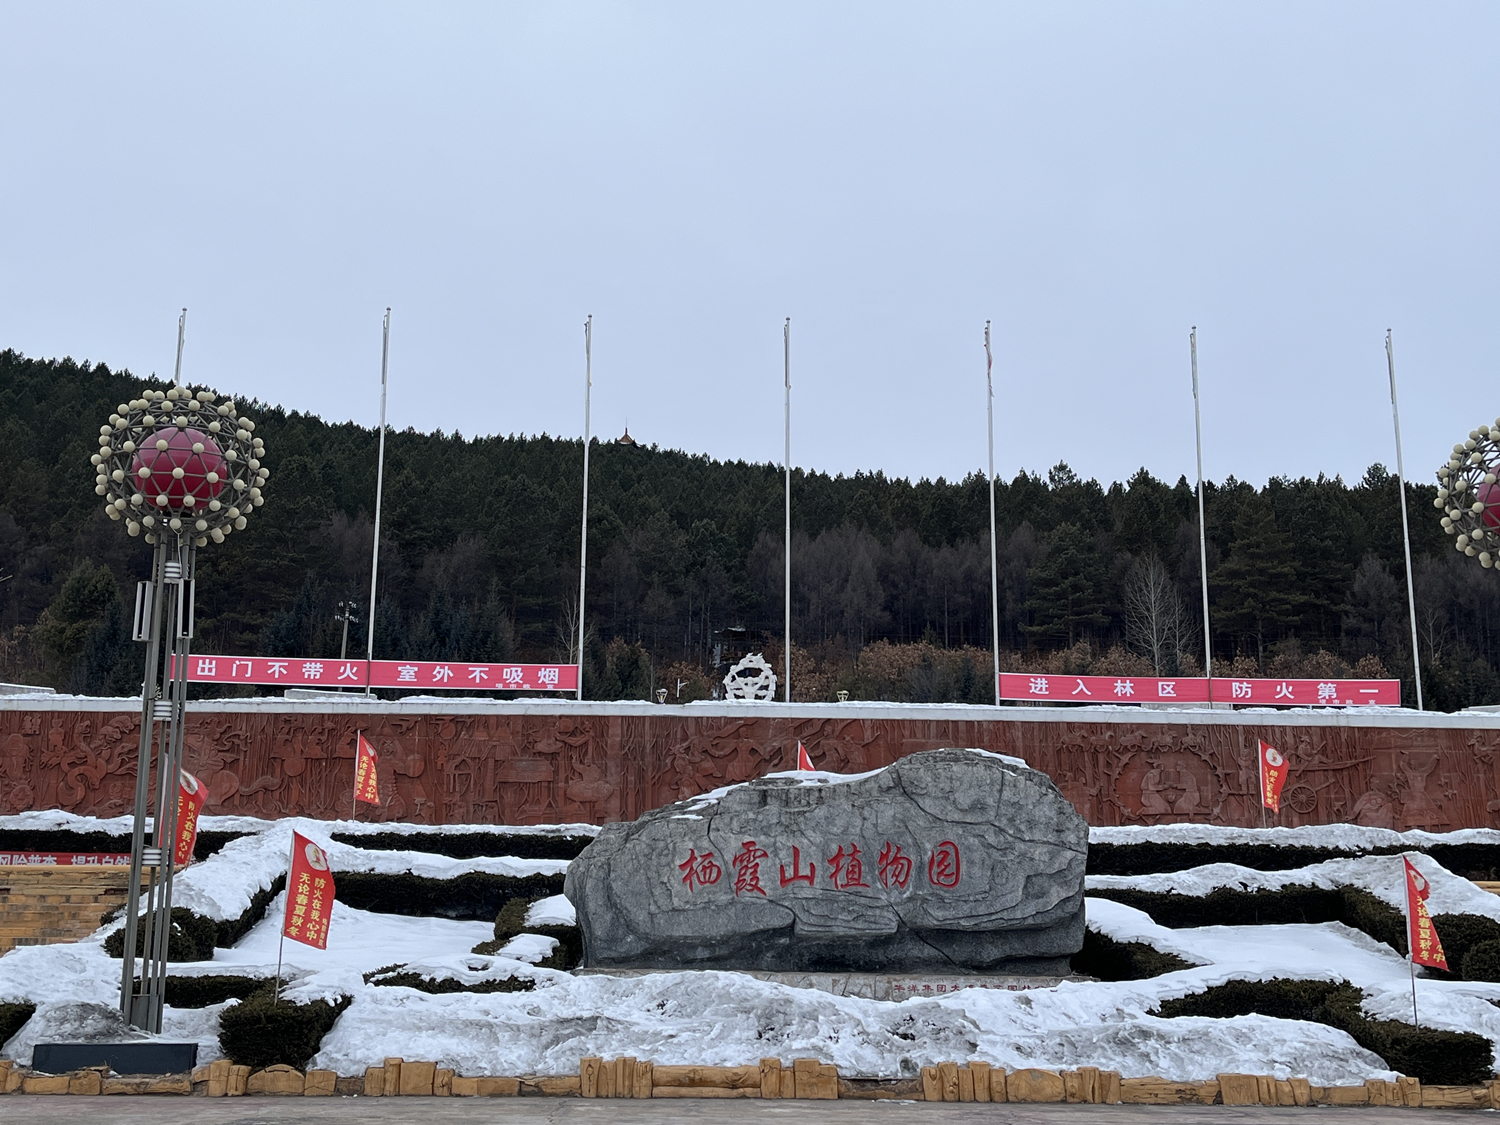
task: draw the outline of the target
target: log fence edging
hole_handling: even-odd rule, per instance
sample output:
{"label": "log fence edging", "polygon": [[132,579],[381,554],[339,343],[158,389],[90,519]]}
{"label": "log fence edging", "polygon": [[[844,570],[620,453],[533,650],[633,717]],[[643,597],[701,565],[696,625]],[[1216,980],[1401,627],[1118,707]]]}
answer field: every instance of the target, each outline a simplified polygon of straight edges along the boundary
{"label": "log fence edging", "polygon": [[978,1060],[924,1066],[916,1079],[841,1078],[835,1066],[813,1058],[767,1058],[742,1066],[657,1065],[650,1060],[585,1056],[575,1076],[463,1076],[432,1061],[389,1058],[360,1076],[342,1077],[330,1070],[303,1071],[281,1064],[256,1070],[221,1059],[183,1075],[121,1076],[97,1067],[59,1075],[40,1074],[0,1059],[0,1092],[40,1095],[175,1094],[189,1096],[367,1096],[655,1098],[898,1099],[957,1102],[1266,1106],[1356,1106],[1500,1109],[1500,1079],[1478,1086],[1423,1086],[1416,1078],[1370,1079],[1357,1086],[1317,1086],[1302,1078],[1226,1073],[1206,1082],[1177,1082],[1153,1076],[1122,1078],[1118,1072],[1087,1066],[1065,1071],[1026,1067],[1013,1071]]}

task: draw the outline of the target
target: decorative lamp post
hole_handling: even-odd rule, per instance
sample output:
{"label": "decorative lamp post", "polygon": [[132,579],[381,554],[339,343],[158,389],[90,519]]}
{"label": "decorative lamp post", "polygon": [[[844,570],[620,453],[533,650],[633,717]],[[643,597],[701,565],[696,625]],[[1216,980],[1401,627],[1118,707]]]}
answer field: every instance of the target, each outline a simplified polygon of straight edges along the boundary
{"label": "decorative lamp post", "polygon": [[1463,443],[1455,445],[1447,464],[1438,469],[1439,490],[1433,505],[1443,511],[1442,526],[1454,539],[1455,548],[1478,561],[1485,569],[1500,566],[1500,486],[1497,482],[1497,471],[1500,467],[1500,419],[1492,426],[1481,424]]}
{"label": "decorative lamp post", "polygon": [[[255,422],[239,414],[234,401],[219,401],[209,391],[192,392],[178,383],[165,391],[152,390],[119,407],[100,428],[98,452],[90,458],[97,470],[96,493],[104,498],[105,514],[154,547],[152,579],[138,584],[133,638],[147,643],[137,770],[132,853],[121,975],[121,1010],[128,1024],[159,1034],[170,931],[178,784],[182,763],[188,656],[194,626],[195,550],[246,528],[249,514],[262,504],[261,490],[268,477],[262,440],[254,435]],[[146,820],[153,811],[154,845],[146,846]],[[136,976],[137,943],[141,946],[141,972]],[[143,880],[147,905],[140,910]]]}

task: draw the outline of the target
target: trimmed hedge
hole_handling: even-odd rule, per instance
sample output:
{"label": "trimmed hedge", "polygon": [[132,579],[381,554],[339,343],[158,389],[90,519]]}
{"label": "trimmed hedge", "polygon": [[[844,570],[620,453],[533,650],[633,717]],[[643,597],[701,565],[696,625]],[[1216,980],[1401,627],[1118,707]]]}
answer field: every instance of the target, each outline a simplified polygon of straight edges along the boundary
{"label": "trimmed hedge", "polygon": [[216,946],[231,948],[264,918],[270,902],[286,888],[286,877],[285,873],[275,876],[269,887],[260,889],[255,892],[247,909],[234,919],[217,922]]}
{"label": "trimmed hedge", "polygon": [[20,1030],[36,1011],[36,1006],[28,1002],[15,1002],[13,1003],[0,1003],[0,1048]]}
{"label": "trimmed hedge", "polygon": [[367,984],[382,987],[406,987],[431,994],[446,994],[462,992],[487,994],[524,992],[534,990],[536,984],[532,980],[513,976],[468,984],[453,978],[442,978],[430,979],[417,972],[399,972],[405,965],[393,965],[364,976]]}
{"label": "trimmed hedge", "polygon": [[[1466,952],[1461,963],[1462,979],[1474,981],[1500,982],[1500,940],[1491,939],[1477,943]],[[1454,962],[1450,958],[1450,965]]]}
{"label": "trimmed hedge", "polygon": [[525,925],[525,917],[534,900],[511,899],[498,911],[494,927],[495,939],[475,946],[472,951],[477,954],[494,955],[511,939],[525,932],[554,938],[559,944],[550,955],[537,964],[541,967],[565,971],[575,968],[582,961],[582,941],[581,928],[576,925]]}
{"label": "trimmed hedge", "polygon": [[1086,929],[1082,950],[1071,958],[1070,967],[1073,972],[1093,977],[1103,981],[1116,981],[1145,979],[1194,967],[1191,963],[1173,954],[1161,951],[1144,942],[1119,942],[1092,929]]}
{"label": "trimmed hedge", "polygon": [[1092,843],[1088,852],[1087,873],[1103,875],[1138,875],[1175,872],[1213,863],[1229,863],[1263,871],[1290,870],[1335,859],[1354,858],[1365,855],[1392,855],[1416,851],[1427,855],[1452,872],[1468,879],[1500,880],[1500,845],[1472,843],[1452,844],[1431,844],[1421,847],[1383,846],[1365,850],[1244,843],[1185,843],[1144,841],[1132,844]]}
{"label": "trimmed hedge", "polygon": [[[12,829],[0,830],[0,851],[13,851],[93,853],[130,853],[132,848],[132,836],[128,834],[112,834],[98,831],[82,832],[67,830],[47,830],[39,831]],[[248,834],[243,832],[219,832],[200,830],[194,848],[194,859],[201,861],[216,853],[231,841]]]}
{"label": "trimmed hedge", "polygon": [[336,842],[367,850],[414,851],[460,859],[496,857],[573,860],[593,841],[593,836],[524,834],[497,830],[492,832],[441,833],[433,832],[402,833],[384,832],[365,834],[333,833],[331,838]]}
{"label": "trimmed hedge", "polygon": [[[172,962],[203,961],[212,959],[218,931],[216,922],[182,907],[174,907],[171,913],[171,925],[168,942],[167,961]],[[123,959],[125,932],[123,927],[106,937],[104,944],[105,951],[111,957]],[[144,956],[145,944],[145,927],[142,923],[137,929],[136,957]]]}
{"label": "trimmed hedge", "polygon": [[[1390,946],[1405,957],[1407,953],[1406,925],[1403,914],[1361,887],[1349,886],[1327,889],[1295,884],[1272,890],[1247,891],[1222,887],[1200,896],[1122,888],[1091,889],[1089,895],[1119,902],[1147,912],[1157,923],[1172,928],[1189,928],[1212,925],[1241,925],[1340,922]],[[1469,914],[1441,914],[1433,919],[1451,971],[1427,970],[1438,979],[1490,979],[1468,976],[1463,967],[1470,949],[1500,938],[1500,923],[1488,917]]]}
{"label": "trimmed hedge", "polygon": [[246,1000],[268,984],[266,978],[234,975],[170,976],[165,977],[165,1004],[176,1009],[197,1009],[221,1003],[230,999]]}
{"label": "trimmed hedge", "polygon": [[362,910],[407,916],[432,916],[463,920],[492,920],[512,899],[531,899],[562,894],[564,874],[516,877],[478,872],[470,872],[448,879],[431,878],[407,873],[387,874],[337,871],[335,875],[335,900]]}
{"label": "trimmed hedge", "polygon": [[1495,1062],[1490,1039],[1475,1033],[1421,1028],[1399,1021],[1370,1019],[1363,1013],[1364,992],[1347,982],[1309,981],[1278,978],[1268,981],[1231,981],[1188,996],[1163,1002],[1154,1014],[1167,1019],[1188,1016],[1227,1018],[1255,1013],[1277,1018],[1322,1023],[1346,1032],[1362,1047],[1381,1057],[1389,1068],[1431,1085],[1475,1085],[1489,1082]]}
{"label": "trimmed hedge", "polygon": [[219,1042],[221,1050],[233,1063],[258,1069],[283,1063],[302,1070],[319,1049],[322,1040],[351,1001],[350,996],[343,996],[334,1004],[322,999],[306,1003],[273,1000],[274,988],[262,983],[261,988],[241,1003],[225,1009],[220,1016]]}

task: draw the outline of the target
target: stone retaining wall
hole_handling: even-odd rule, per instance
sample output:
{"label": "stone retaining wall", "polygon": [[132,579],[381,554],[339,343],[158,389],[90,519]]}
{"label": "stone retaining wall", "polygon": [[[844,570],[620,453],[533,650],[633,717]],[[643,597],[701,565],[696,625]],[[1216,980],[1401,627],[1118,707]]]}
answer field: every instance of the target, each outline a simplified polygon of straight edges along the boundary
{"label": "stone retaining wall", "polygon": [[[209,785],[208,813],[347,817],[350,806],[355,736],[361,729],[379,750],[382,806],[360,817],[424,823],[598,823],[628,819],[681,798],[795,766],[795,745],[802,740],[818,768],[851,773],[881,767],[915,751],[967,745],[1017,755],[1048,774],[1092,825],[1192,822],[1260,826],[1255,747],[1261,737],[1279,747],[1293,763],[1278,823],[1286,826],[1350,821],[1377,827],[1438,830],[1500,825],[1500,715],[1347,710],[1290,712],[848,704],[644,704],[475,700],[384,702],[354,695],[342,700],[220,700],[190,704],[186,742],[187,767]],[[104,817],[130,811],[139,706],[134,700],[0,696],[0,813],[50,807]]]}

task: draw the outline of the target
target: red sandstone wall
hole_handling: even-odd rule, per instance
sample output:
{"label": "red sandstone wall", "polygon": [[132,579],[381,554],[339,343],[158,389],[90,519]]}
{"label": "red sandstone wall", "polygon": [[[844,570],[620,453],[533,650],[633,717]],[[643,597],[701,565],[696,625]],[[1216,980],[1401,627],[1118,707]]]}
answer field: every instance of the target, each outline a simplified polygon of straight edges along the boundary
{"label": "red sandstone wall", "polygon": [[[1372,826],[1442,830],[1500,826],[1499,731],[1424,728],[1293,726],[967,721],[955,718],[799,718],[656,715],[339,715],[259,711],[189,714],[187,767],[210,785],[209,814],[349,816],[355,730],[361,727],[379,750],[383,809],[361,808],[361,818],[436,823],[534,823],[628,819],[673,800],[791,766],[797,739],[802,739],[820,768],[850,772],[876,768],[914,751],[949,746],[973,746],[1013,754],[1046,771],[1093,825],[1150,824],[1186,821],[1259,826],[1254,743],[1263,736],[1286,752],[1292,763],[1279,824],[1290,825],[1351,821]],[[0,812],[48,808],[105,816],[128,812],[133,795],[138,716],[112,712],[0,711]]]}

